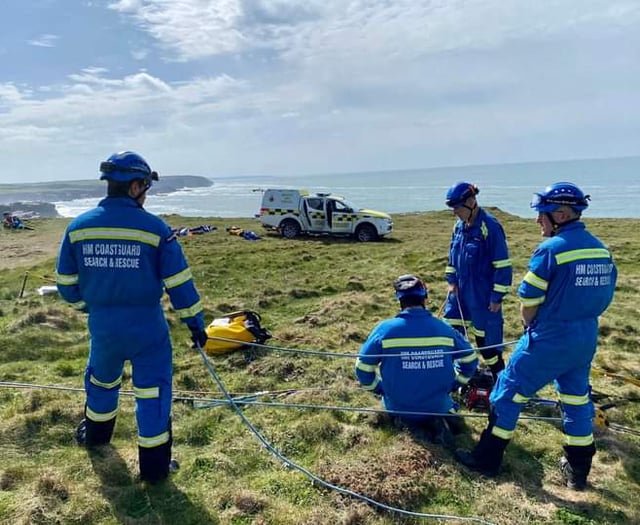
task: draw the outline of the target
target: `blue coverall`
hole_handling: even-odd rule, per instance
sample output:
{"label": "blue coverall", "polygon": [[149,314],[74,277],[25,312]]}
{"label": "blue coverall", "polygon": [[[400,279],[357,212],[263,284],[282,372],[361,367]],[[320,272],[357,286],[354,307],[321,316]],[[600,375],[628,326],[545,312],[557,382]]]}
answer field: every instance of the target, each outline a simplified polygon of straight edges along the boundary
{"label": "blue coverall", "polygon": [[518,343],[490,396],[495,421],[491,431],[493,435],[507,440],[512,437],[523,404],[541,388],[553,381],[563,407],[563,427],[567,446],[587,447],[593,444],[592,423],[594,411],[589,392],[589,379],[591,363],[597,348],[598,318],[612,301],[618,272],[609,251],[602,242],[586,230],[583,222],[578,221],[561,226],[556,235],[542,242],[531,257],[529,268],[517,292],[524,307],[538,307],[535,317]]}
{"label": "blue coverall", "polygon": [[[444,322],[436,318],[427,310],[421,307],[403,309],[396,317],[383,321],[374,328],[361,348],[355,369],[358,380],[365,389],[382,395],[385,408],[392,411],[447,413],[454,407],[450,393],[456,382],[462,385],[466,384],[477,368],[478,360],[476,353],[462,335]],[[428,420],[430,416],[402,415],[402,419],[414,422]],[[400,354],[382,358],[380,354]]]}
{"label": "blue coverall", "polygon": [[[489,303],[501,303],[504,296],[509,290],[512,282],[512,264],[510,259],[504,230],[496,218],[481,208],[472,224],[468,226],[460,219],[456,220],[451,241],[446,276],[447,282],[452,285],[457,285],[458,291],[457,297],[449,293],[443,316],[448,323],[460,330],[476,337],[479,347],[503,344],[503,319],[502,308],[497,312],[490,312]],[[502,352],[501,346],[490,350],[481,352],[487,365],[494,365],[498,360],[497,355]]]}
{"label": "blue coverall", "polygon": [[170,417],[172,397],[172,350],[168,327],[161,303],[164,290],[168,292],[172,304],[182,321],[194,330],[204,330],[202,307],[181,247],[165,222],[141,207],[130,197],[107,197],[97,207],[79,216],[69,224],[62,241],[57,266],[57,286],[64,299],[79,309],[88,312],[88,325],[91,338],[89,356],[85,374],[86,403],[85,418],[98,423],[115,420],[118,408],[118,397],[125,360],[131,361],[133,387],[135,392],[139,447],[150,449],[171,444]]}

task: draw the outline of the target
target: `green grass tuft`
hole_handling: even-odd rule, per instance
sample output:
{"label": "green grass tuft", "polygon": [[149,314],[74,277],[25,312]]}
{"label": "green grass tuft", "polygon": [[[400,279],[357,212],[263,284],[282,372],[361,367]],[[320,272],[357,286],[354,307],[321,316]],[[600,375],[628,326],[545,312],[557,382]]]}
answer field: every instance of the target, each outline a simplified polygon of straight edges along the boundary
{"label": "green grass tuft", "polygon": [[[173,407],[174,454],[182,465],[167,484],[152,488],[138,482],[135,400],[122,396],[113,444],[90,452],[74,445],[73,432],[83,412],[84,394],[68,390],[5,388],[0,390],[0,524],[165,524],[371,525],[412,524],[425,521],[386,512],[319,486],[269,454],[228,406],[196,408],[192,399],[176,401]],[[477,517],[496,524],[628,524],[640,522],[640,437],[604,429],[597,431],[597,452],[588,490],[577,494],[564,487],[558,468],[563,436],[557,422],[521,421],[506,453],[504,471],[496,480],[486,480],[456,464],[451,452],[394,427],[380,414],[245,406],[242,412],[280,452],[328,481],[409,511]],[[271,345],[329,352],[356,353],[374,324],[398,311],[391,284],[399,274],[418,273],[429,285],[429,309],[437,315],[446,297],[444,270],[453,218],[449,212],[394,215],[395,234],[381,242],[361,244],[342,239],[306,238],[289,241],[268,233],[257,243],[226,234],[222,219],[169,217],[173,226],[193,226],[205,222],[219,227],[215,232],[182,240],[209,320],[239,309],[257,310],[273,336]],[[0,236],[0,247],[7,256],[0,263],[0,380],[81,389],[89,341],[84,317],[53,296],[39,296],[35,289],[52,281],[57,244],[67,220],[35,220],[36,230],[20,236]],[[359,388],[353,374],[354,359],[295,354],[259,349],[210,358],[227,389],[234,394],[295,389],[303,391],[261,396],[262,401],[379,408],[379,401]],[[611,245],[621,273],[614,303],[601,320],[601,340],[595,364],[607,372],[640,378],[638,307],[640,303],[640,241],[637,220],[587,220],[589,227]],[[189,334],[165,298],[164,304],[174,343],[174,390],[184,397],[206,400],[223,397],[190,345]],[[593,374],[592,385],[601,402],[616,404],[605,412],[611,422],[640,429],[640,389],[619,379]],[[497,211],[510,241],[516,286],[524,275],[529,256],[539,240],[539,230],[532,222]],[[505,300],[505,341],[517,339],[521,332],[517,300],[511,295]],[[467,419],[465,432],[456,438],[457,446],[472,446],[485,424],[484,419]],[[233,220],[241,228],[257,230],[254,220]],[[555,409],[538,408],[530,415],[557,416]],[[130,369],[125,368],[123,389],[131,388]],[[554,398],[553,388],[545,388],[539,395]],[[24,297],[18,297],[26,274]]]}

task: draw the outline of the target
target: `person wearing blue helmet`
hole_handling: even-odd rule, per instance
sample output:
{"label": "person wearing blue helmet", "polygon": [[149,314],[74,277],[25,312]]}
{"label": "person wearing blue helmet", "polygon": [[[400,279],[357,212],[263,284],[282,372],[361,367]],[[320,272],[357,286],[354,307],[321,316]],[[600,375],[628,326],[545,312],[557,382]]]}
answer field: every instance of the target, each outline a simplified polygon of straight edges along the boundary
{"label": "person wearing blue helmet", "polygon": [[480,207],[477,201],[478,187],[468,182],[457,182],[448,189],[446,196],[446,205],[451,208],[457,219],[453,230],[449,251],[448,263],[445,272],[448,288],[448,296],[443,315],[446,321],[466,335],[473,335],[485,363],[490,369],[494,379],[505,366],[502,355],[503,327],[502,302],[512,283],[512,267],[505,233],[497,218]]}
{"label": "person wearing blue helmet", "polygon": [[61,242],[56,270],[57,286],[62,297],[80,311],[87,312],[90,337],[90,351],[85,373],[86,400],[83,419],[75,432],[78,443],[90,447],[108,444],[111,440],[116,420],[124,363],[130,360],[136,403],[140,476],[143,481],[154,483],[164,480],[177,464],[171,457],[172,349],[168,326],[160,300],[166,290],[177,314],[191,331],[194,342],[204,346],[206,339],[201,302],[181,247],[167,224],[143,208],[147,191],[159,177],[141,156],[130,151],[113,154],[100,165],[100,179],[107,181],[107,197],[99,202],[97,207],[80,215],[69,224]]}
{"label": "person wearing blue helmet", "polygon": [[561,460],[561,471],[569,488],[580,490],[586,487],[593,456],[596,450],[592,430],[594,408],[590,396],[589,378],[591,366],[597,347],[598,318],[607,309],[613,298],[617,275],[617,270],[610,251],[601,241],[587,230],[580,218],[590,199],[573,183],[559,182],[534,195],[531,205],[538,213],[537,221],[544,239],[535,250],[530,260],[528,269],[518,290],[521,306],[521,316],[525,330],[490,396],[491,409],[488,426],[482,433],[480,441],[472,451],[460,450],[456,454],[463,464],[488,476],[498,475],[504,451],[512,436],[522,407],[539,389],[552,382],[558,392],[563,410],[564,454]]}
{"label": "person wearing blue helmet", "polygon": [[450,393],[454,386],[466,384],[475,371],[478,361],[476,353],[462,335],[447,324],[433,316],[426,308],[427,288],[421,279],[413,275],[402,275],[395,281],[394,288],[401,310],[394,318],[384,320],[375,327],[361,348],[355,368],[357,378],[364,389],[382,396],[384,407],[392,413],[402,412],[396,416],[399,421],[413,429],[422,429],[433,435],[448,426],[444,419],[418,413],[445,414],[456,411]]}

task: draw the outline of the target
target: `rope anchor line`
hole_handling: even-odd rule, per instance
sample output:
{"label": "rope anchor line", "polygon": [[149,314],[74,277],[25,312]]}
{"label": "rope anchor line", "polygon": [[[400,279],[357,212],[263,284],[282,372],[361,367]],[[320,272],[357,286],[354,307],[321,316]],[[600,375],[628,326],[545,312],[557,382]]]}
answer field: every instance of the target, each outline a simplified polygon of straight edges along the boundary
{"label": "rope anchor line", "polygon": [[[299,349],[287,347],[282,347],[254,342],[248,342],[237,339],[227,338],[216,336],[208,336],[208,339],[234,343],[246,346],[256,347],[267,351],[296,353],[310,355],[316,355],[330,357],[359,358],[359,355],[354,353],[328,352],[321,350],[315,350]],[[473,349],[477,352],[488,349],[496,348],[500,348],[517,343],[517,340],[475,348]],[[406,354],[400,353],[386,353],[382,354],[368,354],[368,357],[401,357]],[[459,354],[461,350],[455,350],[451,351],[438,351],[438,354],[447,355]]]}
{"label": "rope anchor line", "polygon": [[420,513],[388,505],[347,488],[333,484],[321,478],[302,466],[292,461],[278,450],[250,421],[227,390],[208,357],[200,345],[195,345],[209,374],[217,385],[229,405],[240,418],[244,424],[269,452],[287,466],[296,470],[303,474],[314,482],[326,488],[355,498],[390,512],[418,518],[422,518],[442,520],[455,520],[461,522],[467,522],[480,523],[486,525],[496,525],[478,517],[470,517],[440,514]]}

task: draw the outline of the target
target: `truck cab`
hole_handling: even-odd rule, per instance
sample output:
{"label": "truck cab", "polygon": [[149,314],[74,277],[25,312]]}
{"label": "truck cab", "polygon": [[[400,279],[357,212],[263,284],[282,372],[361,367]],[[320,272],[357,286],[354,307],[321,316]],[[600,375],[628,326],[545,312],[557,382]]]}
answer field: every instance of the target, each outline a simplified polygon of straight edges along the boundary
{"label": "truck cab", "polygon": [[279,231],[284,238],[294,238],[301,234],[351,236],[362,242],[374,241],[392,232],[393,226],[391,217],[387,214],[379,211],[357,208],[354,204],[342,197],[331,193],[319,193],[311,194],[303,190],[269,189],[264,192],[259,216],[262,224],[265,228]]}

